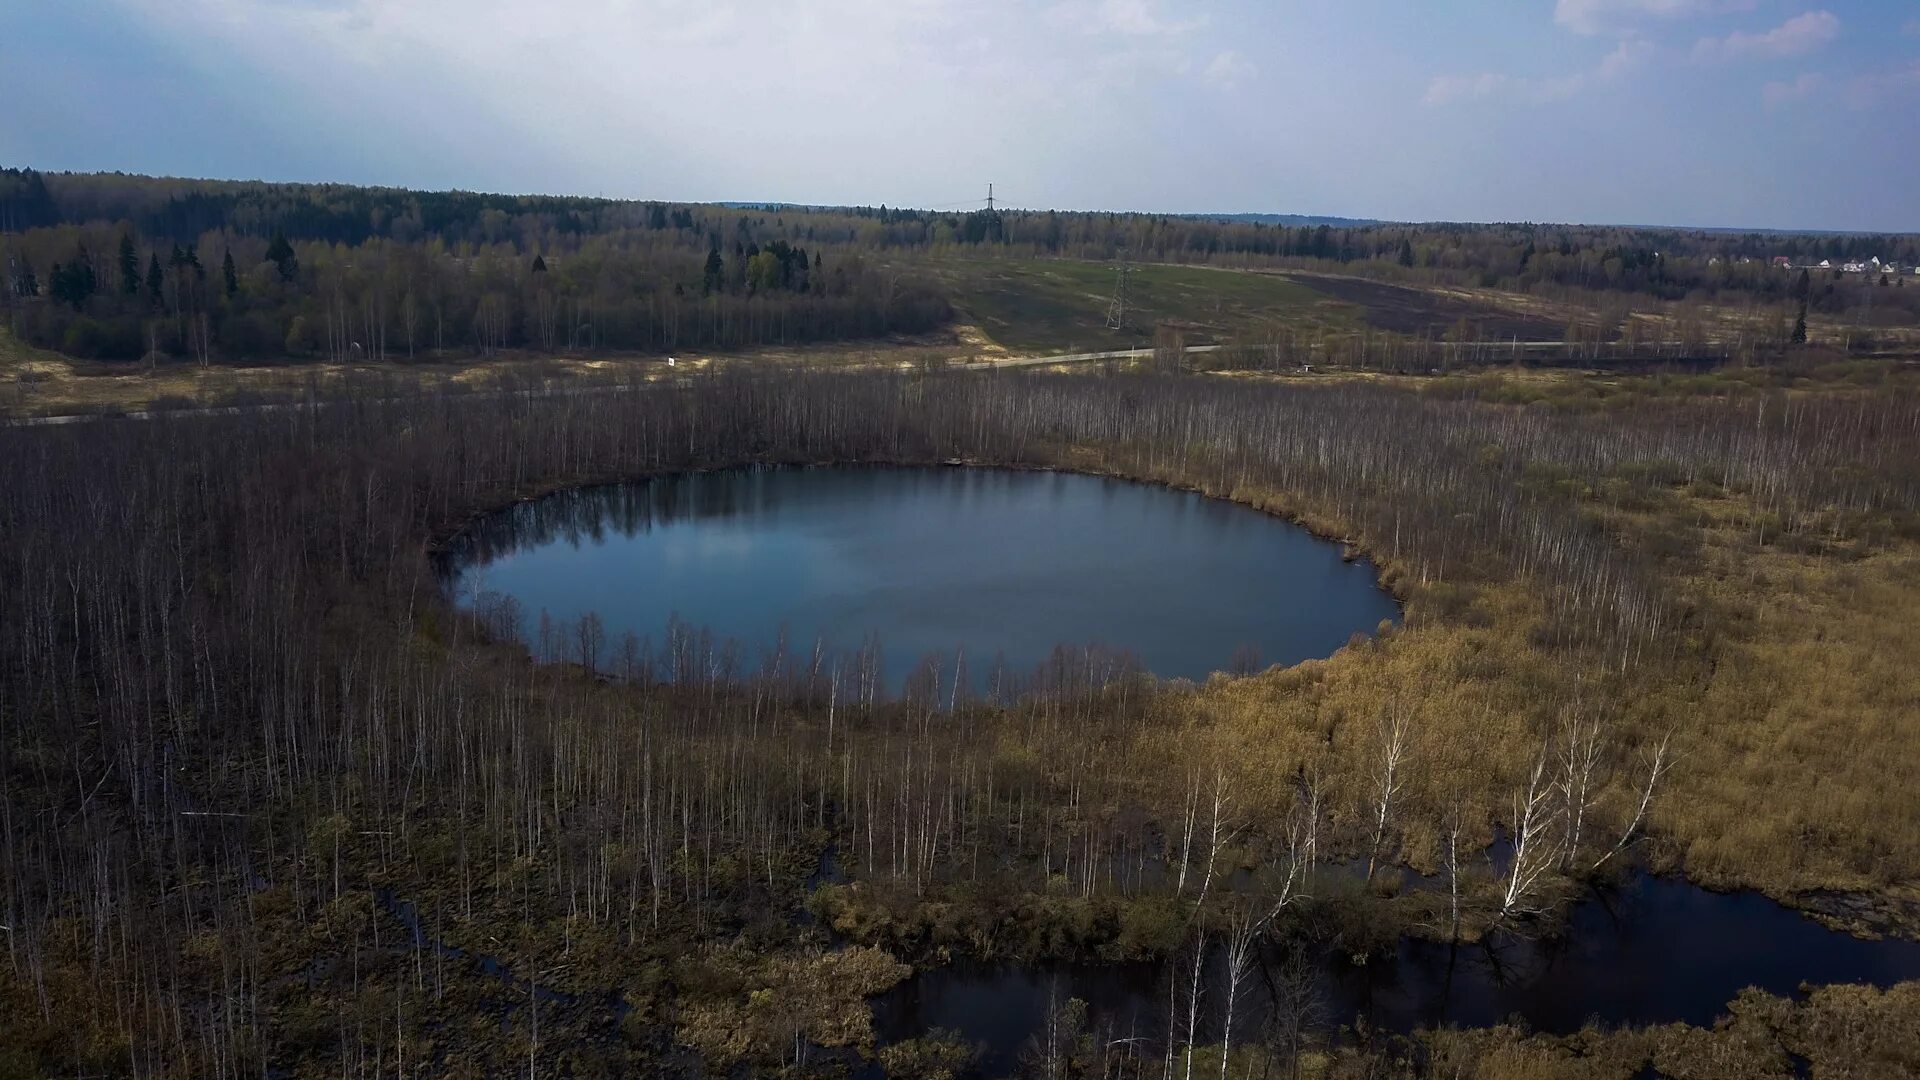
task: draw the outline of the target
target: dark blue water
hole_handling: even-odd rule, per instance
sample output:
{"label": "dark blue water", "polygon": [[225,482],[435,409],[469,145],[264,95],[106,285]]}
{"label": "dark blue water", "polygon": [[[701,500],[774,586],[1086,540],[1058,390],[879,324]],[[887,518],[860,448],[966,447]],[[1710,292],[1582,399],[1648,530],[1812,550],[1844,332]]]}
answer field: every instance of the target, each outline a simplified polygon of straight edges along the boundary
{"label": "dark blue water", "polygon": [[1057,646],[1096,646],[1131,655],[1158,676],[1203,679],[1214,671],[1323,657],[1400,613],[1367,564],[1343,562],[1338,548],[1270,515],[1191,493],[1073,474],[958,468],[835,467],[738,470],[557,494],[495,515],[464,534],[450,554],[456,592],[470,606],[489,591],[518,600],[522,636],[532,639],[540,612],[561,625],[598,612],[610,644],[626,632],[659,645],[673,618],[744,645],[743,666],[756,670],[782,645],[787,656],[846,655],[878,640],[886,686],[896,690],[931,657],[950,680],[958,659],[978,687],[997,668],[1024,678],[1049,661]]}
{"label": "dark blue water", "polygon": [[[1578,1030],[1590,1017],[1612,1025],[1682,1022],[1708,1026],[1745,987],[1794,996],[1801,984],[1866,983],[1882,986],[1920,977],[1920,943],[1902,940],[1866,941],[1827,928],[1756,893],[1714,893],[1677,879],[1638,876],[1620,888],[1598,893],[1574,907],[1564,933],[1548,940],[1499,933],[1483,943],[1457,946],[1405,939],[1395,953],[1357,966],[1337,952],[1314,952],[1303,965],[1271,947],[1240,1008],[1239,1031],[1257,1030],[1273,1013],[1277,996],[1311,1028],[1332,1028],[1364,1018],[1376,1028],[1401,1031],[1446,1025],[1487,1026],[1518,1017],[1534,1030],[1563,1033]],[[1166,964],[1038,964],[1023,967],[962,962],[919,974],[876,1001],[876,1028],[883,1041],[908,1038],[932,1028],[955,1030],[980,1047],[987,1076],[1010,1070],[1054,1006],[1072,997],[1088,1002],[1090,1020],[1120,1034],[1160,1041],[1166,1032],[1170,972]],[[1216,948],[1206,967],[1201,1040],[1217,1039],[1224,963]]]}
{"label": "dark blue water", "polygon": [[1920,977],[1920,941],[1867,940],[1832,930],[1755,892],[1717,893],[1674,878],[1641,876],[1620,889],[1602,892],[1573,909],[1565,934],[1547,942],[1502,936],[1452,955],[1445,946],[1420,941],[1403,944],[1397,963],[1366,986],[1366,1003],[1391,1021],[1488,1025],[1518,1015],[1538,1030],[1572,1031],[1592,1016],[1617,1024],[1688,1023],[1707,1026],[1743,988],[1756,987],[1778,995],[1793,995],[1801,983],[1869,983],[1881,986]]}

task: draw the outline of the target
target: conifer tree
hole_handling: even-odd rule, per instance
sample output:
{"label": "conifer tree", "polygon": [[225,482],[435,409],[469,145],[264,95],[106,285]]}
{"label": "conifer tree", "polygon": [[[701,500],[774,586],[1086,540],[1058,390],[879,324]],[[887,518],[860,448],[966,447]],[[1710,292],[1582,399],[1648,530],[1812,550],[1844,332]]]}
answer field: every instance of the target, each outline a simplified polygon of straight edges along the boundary
{"label": "conifer tree", "polygon": [[283,282],[292,282],[298,271],[298,259],[284,234],[276,229],[273,235],[266,254],[268,260],[274,263],[278,269]]}
{"label": "conifer tree", "polygon": [[122,293],[129,296],[137,294],[141,285],[140,270],[135,245],[131,233],[124,233],[121,238],[119,253],[119,263]]}

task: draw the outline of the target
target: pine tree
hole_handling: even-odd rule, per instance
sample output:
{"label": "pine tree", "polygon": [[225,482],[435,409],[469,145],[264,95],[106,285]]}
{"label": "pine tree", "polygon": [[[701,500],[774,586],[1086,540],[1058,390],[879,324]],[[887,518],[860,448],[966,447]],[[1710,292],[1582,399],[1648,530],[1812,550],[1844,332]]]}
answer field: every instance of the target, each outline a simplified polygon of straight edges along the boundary
{"label": "pine tree", "polygon": [[54,300],[66,303],[76,311],[82,310],[87,300],[96,289],[97,284],[93,270],[83,251],[80,259],[68,264],[55,263],[49,275],[50,292]]}
{"label": "pine tree", "polygon": [[531,272],[538,274],[547,272],[548,268],[542,255],[536,254],[535,258],[532,263]]}
{"label": "pine tree", "polygon": [[119,263],[122,293],[129,296],[137,294],[141,283],[140,272],[134,240],[131,233],[124,233],[121,239],[119,251]]}
{"label": "pine tree", "polygon": [[273,235],[266,255],[267,259],[275,264],[278,269],[283,282],[292,282],[298,271],[298,261],[293,249],[282,232],[276,229]]}
{"label": "pine tree", "polygon": [[1794,327],[1791,342],[1798,345],[1807,343],[1807,306],[1803,300]]}
{"label": "pine tree", "polygon": [[224,254],[222,266],[222,271],[225,293],[229,298],[237,295],[238,289],[237,271],[230,248]]}
{"label": "pine tree", "polygon": [[703,295],[709,295],[721,290],[724,284],[724,261],[718,249],[714,249],[709,252],[704,268],[703,285]]}
{"label": "pine tree", "polygon": [[156,304],[161,302],[163,295],[164,272],[156,253],[151,253],[146,276],[146,285],[150,301]]}

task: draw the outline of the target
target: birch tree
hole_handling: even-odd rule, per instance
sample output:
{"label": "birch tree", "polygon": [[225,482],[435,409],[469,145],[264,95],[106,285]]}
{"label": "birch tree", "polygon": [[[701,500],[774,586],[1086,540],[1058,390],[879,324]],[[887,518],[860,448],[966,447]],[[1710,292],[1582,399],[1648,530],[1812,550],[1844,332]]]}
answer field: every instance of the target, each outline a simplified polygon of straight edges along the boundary
{"label": "birch tree", "polygon": [[1514,794],[1511,822],[1512,847],[1500,912],[1503,919],[1540,913],[1537,893],[1558,865],[1560,852],[1553,828],[1556,813],[1553,785],[1548,775],[1551,748],[1543,746],[1530,769],[1525,787]]}
{"label": "birch tree", "polygon": [[1400,802],[1406,781],[1405,767],[1410,748],[1409,739],[1409,717],[1396,698],[1378,720],[1376,727],[1378,753],[1372,799],[1373,830],[1368,852],[1366,880],[1372,882]]}

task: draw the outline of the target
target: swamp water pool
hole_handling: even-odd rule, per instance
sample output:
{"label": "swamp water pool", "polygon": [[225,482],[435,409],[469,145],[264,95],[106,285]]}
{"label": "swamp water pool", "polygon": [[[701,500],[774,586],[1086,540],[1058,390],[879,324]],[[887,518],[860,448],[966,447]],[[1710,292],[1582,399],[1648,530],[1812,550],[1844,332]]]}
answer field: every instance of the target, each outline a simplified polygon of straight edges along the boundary
{"label": "swamp water pool", "polygon": [[[1357,966],[1336,953],[1309,950],[1299,962],[1275,949],[1263,955],[1238,1007],[1237,1031],[1256,1034],[1280,1011],[1312,1031],[1364,1021],[1378,1030],[1407,1032],[1419,1027],[1495,1025],[1517,1017],[1533,1030],[1567,1034],[1593,1018],[1610,1026],[1683,1022],[1707,1027],[1748,986],[1791,997],[1801,984],[1868,983],[1883,987],[1920,976],[1920,942],[1860,939],[1832,930],[1755,892],[1716,893],[1680,880],[1639,874],[1617,888],[1597,890],[1573,908],[1563,932],[1544,940],[1505,934],[1455,948],[1432,940],[1402,939],[1394,953]],[[920,973],[878,1000],[875,1026],[883,1041],[905,1039],[935,1028],[955,1031],[980,1047],[986,1076],[1011,1070],[1053,1006],[1075,997],[1088,1003],[1089,1023],[1103,1024],[1118,1037],[1137,1035],[1158,1041],[1167,1031],[1171,990],[1184,1010],[1188,969],[1150,963],[997,965],[966,961]],[[1217,1011],[1225,992],[1224,957],[1217,945],[1206,958],[1202,981],[1205,1007],[1201,1041],[1219,1038]]]}

